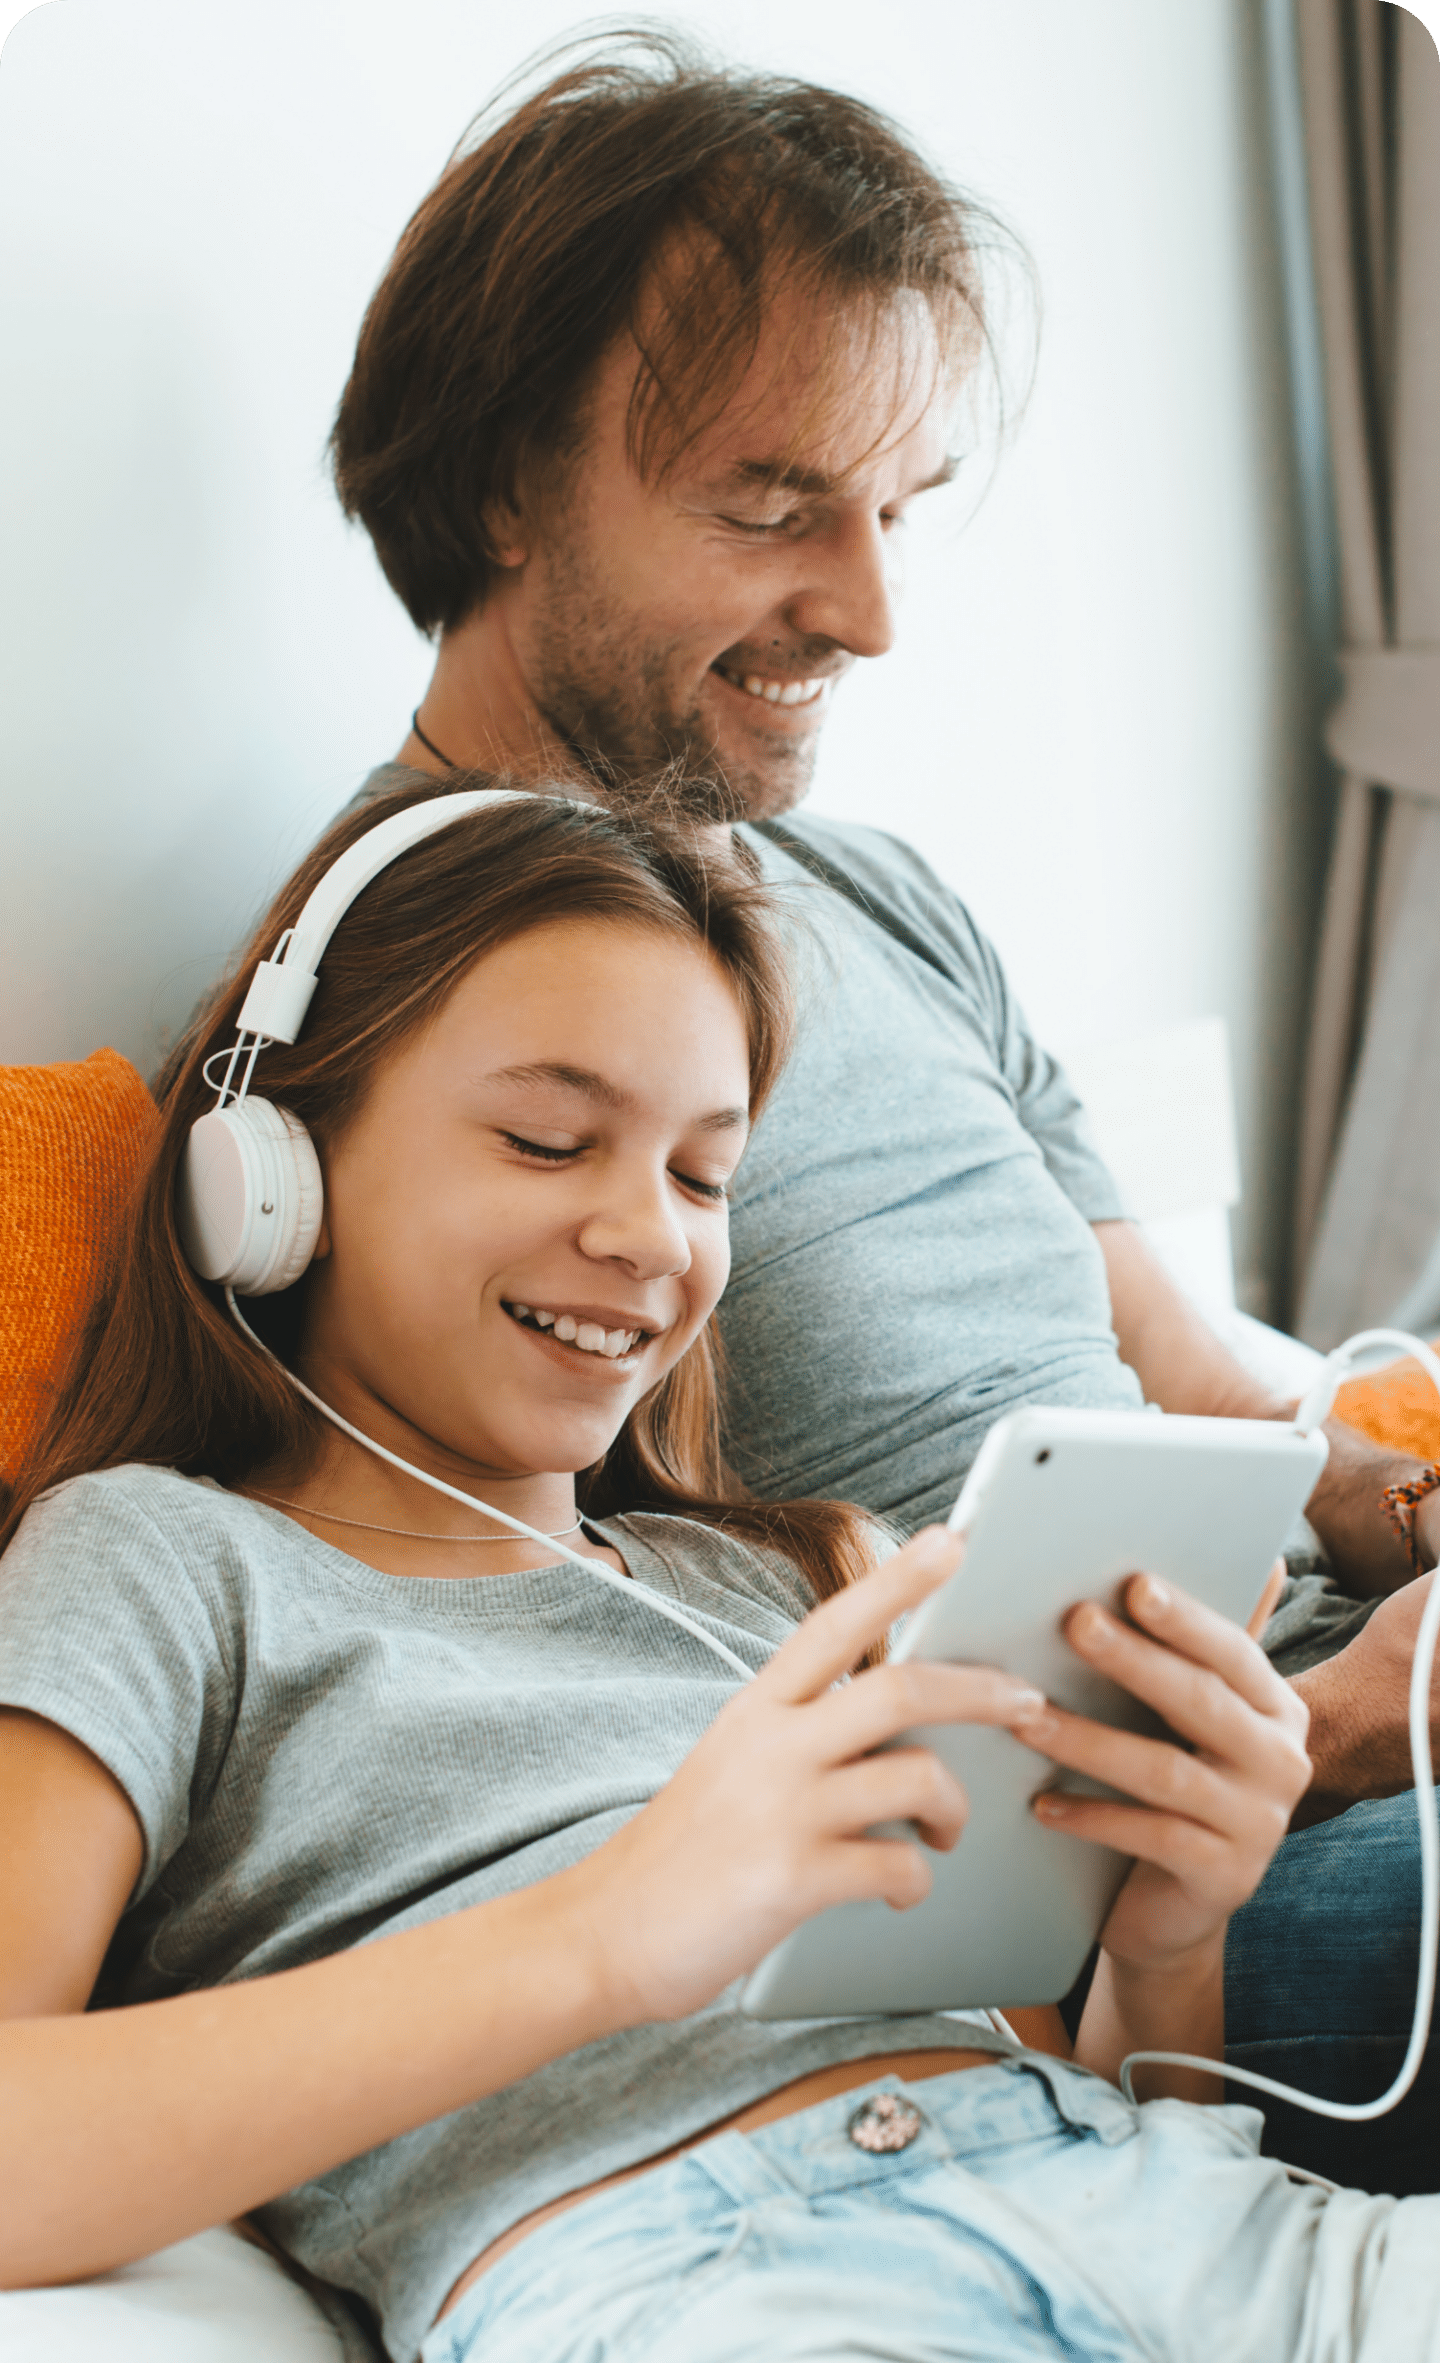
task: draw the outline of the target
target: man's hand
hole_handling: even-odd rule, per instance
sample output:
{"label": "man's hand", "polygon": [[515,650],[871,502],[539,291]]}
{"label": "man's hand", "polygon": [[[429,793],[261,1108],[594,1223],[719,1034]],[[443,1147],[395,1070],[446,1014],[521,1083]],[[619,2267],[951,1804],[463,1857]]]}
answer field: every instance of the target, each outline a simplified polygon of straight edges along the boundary
{"label": "man's hand", "polygon": [[[1330,1458],[1305,1513],[1325,1548],[1337,1580],[1354,1597],[1367,1598],[1396,1593],[1414,1582],[1415,1570],[1408,1549],[1391,1524],[1379,1497],[1391,1485],[1410,1483],[1422,1474],[1423,1465],[1409,1456],[1386,1451],[1336,1417],[1324,1422]],[[1416,1531],[1427,1568],[1440,1559],[1440,1497],[1431,1494],[1418,1505]],[[1296,1405],[1286,1404],[1279,1416],[1292,1417]]]}
{"label": "man's hand", "polygon": [[[1331,1818],[1360,1800],[1398,1794],[1414,1785],[1408,1733],[1408,1690],[1416,1636],[1433,1575],[1407,1583],[1383,1601],[1354,1640],[1328,1661],[1292,1678],[1291,1685],[1310,1709],[1308,1748],[1314,1768],[1312,1783],[1295,1812],[1292,1828]],[[1431,1743],[1440,1754],[1440,1677],[1432,1679]]]}

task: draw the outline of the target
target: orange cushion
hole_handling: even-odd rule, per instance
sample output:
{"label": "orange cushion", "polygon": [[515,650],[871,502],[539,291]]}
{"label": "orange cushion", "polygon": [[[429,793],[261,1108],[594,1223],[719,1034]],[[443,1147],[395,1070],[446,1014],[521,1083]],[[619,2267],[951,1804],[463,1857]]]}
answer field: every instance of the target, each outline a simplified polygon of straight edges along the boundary
{"label": "orange cushion", "polygon": [[70,1338],[87,1311],[114,1247],[121,1215],[158,1125],[157,1109],[137,1071],[108,1047],[80,1062],[31,1067],[0,1067],[0,1474],[11,1479],[47,1407]]}
{"label": "orange cushion", "polygon": [[1418,1363],[1408,1356],[1341,1386],[1335,1404],[1335,1415],[1382,1446],[1411,1454],[1424,1462],[1440,1461],[1440,1395]]}

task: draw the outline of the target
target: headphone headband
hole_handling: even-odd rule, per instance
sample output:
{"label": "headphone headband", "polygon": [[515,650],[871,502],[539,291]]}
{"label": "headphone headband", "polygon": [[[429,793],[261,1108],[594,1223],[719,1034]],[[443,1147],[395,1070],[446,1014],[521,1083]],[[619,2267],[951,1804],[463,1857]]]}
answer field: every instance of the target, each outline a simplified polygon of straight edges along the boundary
{"label": "headphone headband", "polygon": [[553,798],[535,790],[491,788],[433,797],[375,824],[330,866],[309,895],[294,927],[284,934],[273,958],[259,962],[246,996],[215,1107],[192,1126],[179,1184],[177,1209],[184,1252],[199,1275],[251,1296],[288,1288],[306,1270],[320,1232],[324,1182],[315,1148],[304,1126],[287,1110],[247,1096],[257,1054],[269,1042],[296,1042],[317,983],[316,970],[339,923],[360,893],[388,863],[451,822],[496,802],[556,800],[590,812],[596,808],[575,797]]}
{"label": "headphone headband", "polygon": [[[511,789],[489,789],[454,793],[431,799],[381,821],[339,856],[312,890],[293,929],[282,939],[274,958],[259,962],[238,1018],[238,1031],[291,1045],[296,1041],[317,982],[316,970],[335,930],[355,899],[380,871],[414,845],[472,811],[504,801],[536,801],[540,792]],[[547,799],[573,803],[579,799]]]}

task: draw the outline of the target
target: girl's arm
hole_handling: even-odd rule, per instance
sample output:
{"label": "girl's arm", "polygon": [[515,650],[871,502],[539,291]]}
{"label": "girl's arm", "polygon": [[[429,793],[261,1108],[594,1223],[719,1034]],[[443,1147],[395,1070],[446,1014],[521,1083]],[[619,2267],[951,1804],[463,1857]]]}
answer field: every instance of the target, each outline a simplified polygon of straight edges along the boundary
{"label": "girl's arm", "polygon": [[[1155,1709],[1180,1743],[1119,1732],[1048,1708],[1019,1734],[1057,1761],[1125,1792],[1115,1800],[1042,1793],[1035,1810],[1048,1825],[1137,1857],[1102,1932],[1100,1958],[1077,2036],[1075,2058],[1113,2080],[1130,2050],[1162,2049],[1223,2058],[1223,1959],[1227,1919],[1258,1887],[1310,1777],[1303,1704],[1275,1672],[1255,1639],[1274,1603],[1280,1569],[1245,1632],[1175,1589],[1145,1575],[1131,1578],[1124,1597],[1129,1623],[1089,1603],[1071,1612],[1065,1634],[1081,1656]],[[1221,2079],[1189,2070],[1149,2068],[1137,2072],[1136,2092],[1211,2101],[1223,2098]]]}
{"label": "girl's arm", "polygon": [[954,1719],[1014,1725],[1034,1695],[1001,1673],[949,1666],[884,1666],[833,1687],[894,1622],[955,1570],[956,1539],[932,1529],[863,1581],[815,1611],[754,1680],[734,1696],[664,1790],[585,1862],[531,1887],[297,1969],[154,2003],[85,2014],[84,2005],[141,1863],[140,1829],[121,1789],[91,1754],[54,1725],[24,1714],[0,1715],[0,2012],[0,2286],[88,2276],[238,2214],[348,2158],[504,2086],[613,2030],[696,2011],[802,1920],[830,1904],[872,1895],[903,1909],[927,1893],[931,1877],[921,1846],[867,1834],[876,1822],[912,1818],[931,1845],[953,1846],[965,1819],[964,1793],[928,1750],[871,1751],[909,1726]]}
{"label": "girl's arm", "polygon": [[110,1937],[141,1865],[140,1829],[121,1789],[92,1755],[58,1727],[26,1714],[0,1714],[0,1825],[5,1831],[0,1947],[0,2101],[0,2285],[25,2285],[87,2276],[242,2212],[281,2190],[608,2031],[605,1997],[590,1977],[557,1881],[294,1971],[161,2002],[82,2015]]}

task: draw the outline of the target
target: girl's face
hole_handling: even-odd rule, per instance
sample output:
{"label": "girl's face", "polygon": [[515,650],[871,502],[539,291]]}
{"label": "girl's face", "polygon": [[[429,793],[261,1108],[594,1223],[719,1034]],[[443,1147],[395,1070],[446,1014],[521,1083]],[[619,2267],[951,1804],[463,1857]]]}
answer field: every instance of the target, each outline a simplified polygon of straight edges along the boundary
{"label": "girl's face", "polygon": [[384,1062],[356,1118],[324,1159],[326,1217],[309,1282],[301,1360],[306,1375],[353,1417],[379,1405],[463,1468],[509,1475],[578,1470],[601,1457],[633,1405],[670,1369],[700,1332],[729,1276],[727,1185],[746,1141],[749,1065],[743,1017],[720,964],[695,944],[626,926],[563,920],[538,926],[477,962],[429,1026]]}

